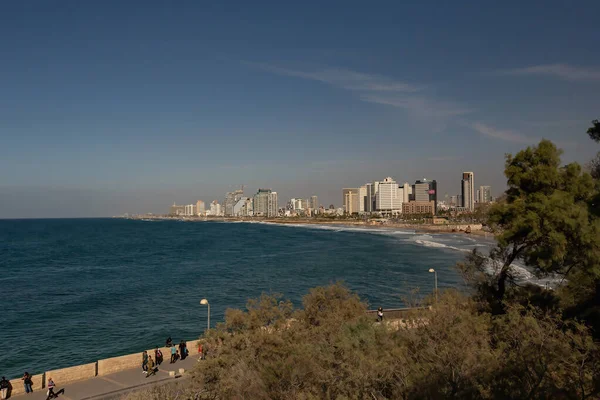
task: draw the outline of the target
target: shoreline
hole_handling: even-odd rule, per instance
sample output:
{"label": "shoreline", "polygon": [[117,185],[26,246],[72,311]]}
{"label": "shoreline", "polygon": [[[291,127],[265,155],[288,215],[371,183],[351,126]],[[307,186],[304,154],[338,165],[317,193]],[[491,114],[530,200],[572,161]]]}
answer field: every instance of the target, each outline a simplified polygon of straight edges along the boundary
{"label": "shoreline", "polygon": [[[484,237],[494,238],[495,234],[484,230],[482,224],[475,223],[439,224],[384,223],[374,220],[368,221],[346,220],[320,219],[313,218],[309,219],[274,218],[230,217],[209,217],[205,218],[197,217],[179,217],[157,216],[136,216],[134,217],[115,217],[126,219],[148,221],[161,221],[165,220],[187,222],[210,222],[265,223],[280,225],[323,225],[336,226],[359,227],[381,229],[402,229],[413,230],[418,233],[462,234]],[[465,232],[470,229],[470,233]]]}

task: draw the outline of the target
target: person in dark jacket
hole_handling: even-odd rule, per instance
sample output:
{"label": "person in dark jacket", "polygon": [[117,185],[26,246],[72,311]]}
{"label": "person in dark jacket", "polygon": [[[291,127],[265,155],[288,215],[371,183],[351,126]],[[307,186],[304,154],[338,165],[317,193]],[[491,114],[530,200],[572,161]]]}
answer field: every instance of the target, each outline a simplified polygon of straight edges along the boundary
{"label": "person in dark jacket", "polygon": [[147,351],[144,351],[143,353],[142,366],[143,374],[147,374],[148,372],[148,356]]}
{"label": "person in dark jacket", "polygon": [[185,344],[183,340],[182,340],[179,345],[179,353],[182,361],[183,360],[185,359]]}
{"label": "person in dark jacket", "polygon": [[8,391],[8,390],[10,387],[10,382],[3,376],[1,380],[0,381],[0,391],[1,399],[3,400],[7,399]]}
{"label": "person in dark jacket", "polygon": [[21,379],[24,383],[24,389],[27,394],[32,393],[33,393],[32,384],[33,386],[32,377],[28,372],[25,372],[23,377]]}

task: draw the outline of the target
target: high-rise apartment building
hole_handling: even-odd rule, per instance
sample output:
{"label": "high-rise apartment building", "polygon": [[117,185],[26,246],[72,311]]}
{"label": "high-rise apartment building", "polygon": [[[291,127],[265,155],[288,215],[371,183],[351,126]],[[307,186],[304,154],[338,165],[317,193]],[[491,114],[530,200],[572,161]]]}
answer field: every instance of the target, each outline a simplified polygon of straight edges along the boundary
{"label": "high-rise apartment building", "polygon": [[437,196],[437,180],[429,180],[424,178],[424,179],[416,181],[413,187],[413,191],[412,200],[420,203],[424,203],[432,201],[434,202],[434,209],[437,210],[437,205],[438,201]]}
{"label": "high-rise apartment building", "polygon": [[390,177],[386,177],[383,181],[377,182],[376,206],[377,211],[394,214],[402,212],[403,192],[399,188],[397,182]]}
{"label": "high-rise apartment building", "polygon": [[368,183],[364,186],[366,191],[365,198],[361,200],[364,202],[364,208],[365,212],[369,213],[373,211],[374,194],[373,193],[373,185],[372,183]]}
{"label": "high-rise apartment building", "polygon": [[253,202],[252,198],[250,198],[244,197],[238,201],[234,207],[233,211],[233,215],[235,216],[242,217],[253,216]]}
{"label": "high-rise apartment building", "polygon": [[359,203],[360,203],[359,196],[359,188],[343,188],[343,212],[349,214],[358,213],[360,208]]}
{"label": "high-rise apartment building", "polygon": [[379,186],[379,181],[374,181],[372,187],[372,199],[371,197],[372,205],[372,211],[377,211],[377,205],[376,203]]}
{"label": "high-rise apartment building", "polygon": [[475,201],[474,176],[474,172],[463,172],[462,177],[462,189],[461,193],[463,202],[462,205],[466,210],[470,211],[474,211]]}
{"label": "high-rise apartment building", "polygon": [[233,214],[233,208],[243,196],[243,190],[239,189],[232,192],[227,192],[225,200],[223,205],[224,209],[224,212],[225,216],[232,216]]}
{"label": "high-rise apartment building", "polygon": [[425,180],[421,181],[417,181],[413,186],[413,189],[414,201],[419,202],[428,202],[429,200],[429,184],[430,183]]}
{"label": "high-rise apartment building", "polygon": [[215,216],[221,216],[222,214],[222,209],[221,204],[219,204],[217,200],[214,200],[210,205],[210,215]]}
{"label": "high-rise apartment building", "polygon": [[198,200],[196,204],[196,209],[197,215],[204,215],[205,213],[205,204],[202,200]]}
{"label": "high-rise apartment building", "polygon": [[358,213],[362,213],[366,212],[365,205],[365,200],[367,192],[367,190],[366,185],[359,187],[358,200],[359,203],[358,208]]}
{"label": "high-rise apartment building", "polygon": [[412,193],[412,186],[407,182],[405,182],[402,187],[403,191],[403,203],[408,203],[409,201],[409,197]]}
{"label": "high-rise apartment building", "polygon": [[259,189],[254,197],[253,212],[255,216],[274,217],[278,216],[278,205],[277,192],[275,192],[270,189]]}
{"label": "high-rise apartment building", "polygon": [[310,208],[314,209],[312,210],[317,210],[319,207],[318,198],[316,195],[312,195],[310,201]]}
{"label": "high-rise apartment building", "polygon": [[490,186],[480,186],[478,193],[479,193],[478,200],[479,203],[489,203],[492,201],[491,188]]}
{"label": "high-rise apartment building", "polygon": [[185,215],[188,216],[193,216],[197,215],[196,210],[196,206],[195,204],[185,205]]}

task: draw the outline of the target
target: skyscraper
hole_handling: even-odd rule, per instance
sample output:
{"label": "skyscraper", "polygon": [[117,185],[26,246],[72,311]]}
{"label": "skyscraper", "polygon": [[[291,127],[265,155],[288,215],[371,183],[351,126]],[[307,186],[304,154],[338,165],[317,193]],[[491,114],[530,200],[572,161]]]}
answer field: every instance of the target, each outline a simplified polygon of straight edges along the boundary
{"label": "skyscraper", "polygon": [[311,208],[314,210],[317,210],[319,207],[318,198],[316,195],[312,195],[314,196],[311,196],[310,207]]}
{"label": "skyscraper", "polygon": [[363,198],[365,212],[369,213],[373,211],[373,197],[374,199],[373,190],[373,186],[370,182],[365,185],[366,192],[364,200]]}
{"label": "skyscraper", "polygon": [[275,217],[278,215],[278,202],[277,193],[269,189],[259,189],[254,197],[253,212],[254,216]]}
{"label": "skyscraper", "polygon": [[393,214],[402,212],[403,190],[401,192],[396,181],[394,181],[391,177],[387,177],[382,181],[378,183],[378,190],[376,196],[376,207],[377,211],[388,212]]}
{"label": "skyscraper", "polygon": [[377,209],[376,200],[378,192],[379,184],[379,182],[378,181],[374,181],[372,187],[372,195],[371,199],[372,203],[372,211],[376,211]]}
{"label": "skyscraper", "polygon": [[403,203],[408,203],[409,201],[409,197],[412,193],[412,186],[407,182],[406,181],[403,185]]}
{"label": "skyscraper", "polygon": [[219,204],[217,200],[214,200],[210,205],[210,215],[215,216],[221,216],[222,214],[222,208],[220,204]]}
{"label": "skyscraper", "polygon": [[343,208],[345,213],[350,214],[359,213],[359,188],[343,188]]}
{"label": "skyscraper", "polygon": [[185,205],[185,215],[188,216],[192,216],[197,215],[196,209],[196,205],[195,204]]}
{"label": "skyscraper", "polygon": [[479,194],[478,202],[481,203],[490,203],[492,198],[491,193],[491,187],[489,186],[480,186],[480,189],[478,190]]}
{"label": "skyscraper", "polygon": [[358,199],[359,203],[358,211],[359,213],[363,213],[366,211],[365,206],[365,200],[367,192],[366,185],[359,187]]}
{"label": "skyscraper", "polygon": [[424,178],[424,179],[416,181],[413,187],[413,200],[417,202],[427,202],[434,201],[434,210],[437,210],[437,205],[438,201],[437,196],[437,181]]}
{"label": "skyscraper", "polygon": [[469,211],[474,211],[475,200],[474,177],[474,172],[463,172],[462,177],[462,189],[461,193],[462,197],[462,202],[463,200],[462,206]]}
{"label": "skyscraper", "polygon": [[243,190],[238,189],[238,190],[232,192],[228,192],[225,199],[224,204],[224,210],[225,216],[232,216],[233,214],[233,208],[243,196]]}
{"label": "skyscraper", "polygon": [[198,200],[196,204],[196,211],[198,215],[204,215],[205,211],[205,204],[202,200]]}

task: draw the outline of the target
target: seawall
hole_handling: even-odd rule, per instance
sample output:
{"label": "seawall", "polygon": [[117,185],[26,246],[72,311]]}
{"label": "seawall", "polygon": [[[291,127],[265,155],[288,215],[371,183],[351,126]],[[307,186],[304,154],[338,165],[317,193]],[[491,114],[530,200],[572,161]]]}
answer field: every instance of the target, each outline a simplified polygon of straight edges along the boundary
{"label": "seawall", "polygon": [[[52,378],[59,389],[70,383],[78,381],[111,374],[121,371],[138,367],[141,369],[142,359],[142,351],[137,353],[104,359],[91,363],[59,369],[50,370],[33,376],[33,383],[32,387],[34,391],[39,391],[46,387],[48,378]],[[11,396],[24,393],[24,387],[21,378],[9,380],[12,387]],[[190,355],[198,354],[198,344],[199,340],[187,341],[187,347]],[[165,362],[168,362],[170,358],[170,348],[164,347],[160,347]],[[150,356],[154,357],[155,348],[146,350]]]}

